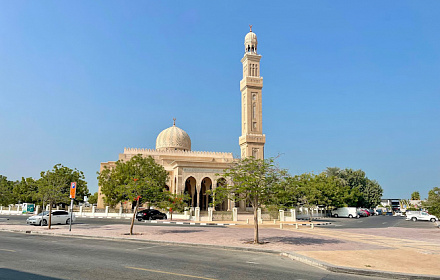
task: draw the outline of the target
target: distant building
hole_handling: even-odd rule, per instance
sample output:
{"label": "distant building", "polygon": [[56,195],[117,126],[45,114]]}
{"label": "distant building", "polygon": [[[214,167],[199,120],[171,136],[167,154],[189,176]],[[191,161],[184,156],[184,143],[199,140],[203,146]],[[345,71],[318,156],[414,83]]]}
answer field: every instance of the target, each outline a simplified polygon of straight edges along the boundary
{"label": "distant building", "polygon": [[381,205],[385,206],[383,207],[391,206],[392,210],[392,211],[396,211],[401,210],[400,203],[400,199],[381,199]]}

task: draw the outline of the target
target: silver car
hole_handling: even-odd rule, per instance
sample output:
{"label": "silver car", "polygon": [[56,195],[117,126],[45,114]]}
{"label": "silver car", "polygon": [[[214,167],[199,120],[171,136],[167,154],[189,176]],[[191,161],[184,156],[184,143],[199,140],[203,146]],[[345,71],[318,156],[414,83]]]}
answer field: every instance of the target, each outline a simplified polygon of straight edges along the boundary
{"label": "silver car", "polygon": [[[52,211],[51,224],[69,224],[70,222],[70,213],[66,211],[62,210],[54,210],[56,211]],[[49,218],[49,211],[45,211],[37,215],[33,216],[30,217],[26,220],[27,224],[34,225],[42,225],[44,226],[48,224]],[[72,213],[72,221],[73,223],[76,219],[74,213]]]}

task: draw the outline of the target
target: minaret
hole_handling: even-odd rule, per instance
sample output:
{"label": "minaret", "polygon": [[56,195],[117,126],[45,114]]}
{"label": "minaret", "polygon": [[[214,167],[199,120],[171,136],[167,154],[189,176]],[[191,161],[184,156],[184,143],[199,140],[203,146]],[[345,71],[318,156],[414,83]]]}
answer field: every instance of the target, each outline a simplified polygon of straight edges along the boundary
{"label": "minaret", "polygon": [[240,82],[240,86],[242,103],[242,134],[239,138],[239,142],[241,150],[241,158],[253,156],[255,158],[260,159],[264,159],[264,152],[265,136],[262,130],[262,95],[263,79],[260,75],[260,63],[261,55],[257,54],[257,38],[256,34],[252,32],[252,25],[250,25],[250,31],[245,37],[245,53],[241,61],[243,65],[243,78]]}

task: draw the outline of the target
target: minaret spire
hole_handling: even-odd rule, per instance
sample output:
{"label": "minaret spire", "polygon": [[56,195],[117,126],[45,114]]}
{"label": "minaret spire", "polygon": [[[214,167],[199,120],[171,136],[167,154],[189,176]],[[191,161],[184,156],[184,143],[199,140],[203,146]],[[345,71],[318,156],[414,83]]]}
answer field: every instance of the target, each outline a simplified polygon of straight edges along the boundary
{"label": "minaret spire", "polygon": [[250,31],[245,37],[245,53],[241,61],[243,65],[243,78],[240,82],[240,87],[242,103],[242,134],[239,138],[239,142],[241,150],[241,158],[252,157],[259,159],[264,159],[264,152],[265,136],[262,129],[262,95],[263,79],[260,75],[260,62],[261,56],[257,52],[257,45],[258,43],[256,34],[252,32],[252,25],[249,25]]}
{"label": "minaret spire", "polygon": [[175,126],[175,124],[176,118],[174,116],[173,121],[173,126]]}

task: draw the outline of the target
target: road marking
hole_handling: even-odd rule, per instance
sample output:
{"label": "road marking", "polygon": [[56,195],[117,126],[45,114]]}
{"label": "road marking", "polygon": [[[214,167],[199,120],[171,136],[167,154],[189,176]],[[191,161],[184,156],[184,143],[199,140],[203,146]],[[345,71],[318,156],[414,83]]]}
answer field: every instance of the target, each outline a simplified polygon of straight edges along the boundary
{"label": "road marking", "polygon": [[14,252],[17,252],[14,250],[4,249],[0,249],[0,251]]}
{"label": "road marking", "polygon": [[126,268],[138,270],[140,270],[152,272],[165,274],[181,276],[185,277],[201,279],[211,280],[215,280],[217,279],[204,277],[190,275],[175,273],[163,271],[148,269],[142,268],[130,267],[126,266]]}
{"label": "road marking", "polygon": [[144,247],[136,248],[139,250],[148,249],[158,247],[162,247],[162,245],[158,245],[156,246]]}
{"label": "road marking", "polygon": [[246,261],[246,263],[251,264],[258,264],[258,263],[251,261]]}

